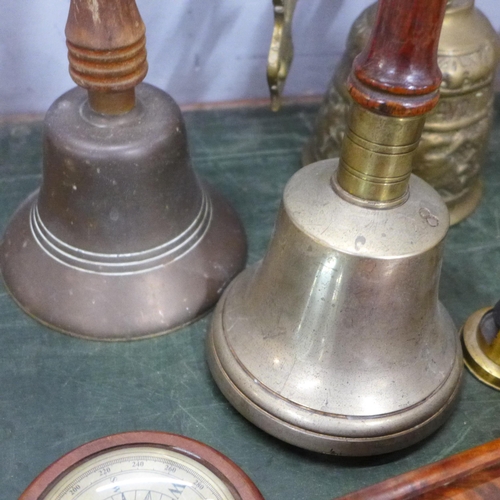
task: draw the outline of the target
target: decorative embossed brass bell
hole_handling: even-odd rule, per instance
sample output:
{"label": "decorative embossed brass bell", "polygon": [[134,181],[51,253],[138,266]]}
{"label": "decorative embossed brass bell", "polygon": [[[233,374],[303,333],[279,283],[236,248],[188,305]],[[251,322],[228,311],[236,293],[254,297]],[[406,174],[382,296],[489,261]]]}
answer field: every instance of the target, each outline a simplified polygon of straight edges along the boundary
{"label": "decorative embossed brass bell", "polygon": [[43,182],[39,193],[32,194],[16,212],[6,231],[0,253],[3,278],[12,296],[27,313],[43,323],[69,334],[99,340],[123,340],[143,338],[168,332],[192,321],[209,309],[235,274],[243,268],[246,255],[245,235],[238,218],[227,202],[210,187],[199,181],[191,167],[185,130],[180,110],[171,97],[155,87],[140,83],[147,71],[144,26],[134,0],[72,0],[66,30],[71,76],[82,87],[71,90],[54,102],[45,117]]}
{"label": "decorative embossed brass bell", "polygon": [[[498,36],[487,19],[474,5],[474,0],[449,0],[438,49],[438,62],[443,74],[440,102],[427,118],[420,145],[416,153],[414,173],[430,183],[442,196],[450,211],[451,224],[455,224],[472,213],[480,201],[482,189],[480,177],[480,167],[485,151],[492,121],[495,71],[500,53]],[[376,3],[366,9],[354,23],[348,39],[346,51],[332,79],[319,112],[314,133],[304,148],[302,161],[304,165],[323,159],[337,157],[340,152],[341,143],[347,121],[350,99],[346,83],[354,58],[366,44],[376,15]]]}
{"label": "decorative embossed brass bell", "polygon": [[[371,41],[354,63],[349,85],[354,102],[340,160],[323,160],[299,170],[287,184],[272,240],[263,261],[240,274],[226,290],[216,309],[206,344],[210,370],[225,396],[249,420],[271,434],[289,443],[319,452],[344,455],[373,455],[403,448],[429,435],[447,418],[458,393],[462,371],[462,355],[454,323],[437,298],[443,242],[448,229],[448,212],[438,193],[411,172],[412,161],[422,130],[426,114],[437,103],[440,81],[436,52],[446,0],[381,0]],[[271,77],[271,89],[275,96],[280,92],[278,82]]]}

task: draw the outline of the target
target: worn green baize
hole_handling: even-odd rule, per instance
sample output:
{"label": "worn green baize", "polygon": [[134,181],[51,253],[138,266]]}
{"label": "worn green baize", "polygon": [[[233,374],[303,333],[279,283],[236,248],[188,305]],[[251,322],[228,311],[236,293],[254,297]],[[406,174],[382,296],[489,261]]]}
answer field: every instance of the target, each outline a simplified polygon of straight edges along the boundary
{"label": "worn green baize", "polygon": [[[1,288],[0,293],[0,486],[2,500],[15,500],[37,474],[64,453],[85,442],[107,434],[132,430],[161,430],[186,435],[215,447],[242,467],[256,483],[267,500],[326,500],[469,448],[500,436],[500,394],[476,381],[467,373],[459,406],[446,425],[428,440],[403,452],[372,459],[343,459],[307,452],[270,437],[240,416],[224,398],[211,378],[204,358],[204,339],[211,315],[184,329],[156,339],[125,343],[102,343],[80,340],[49,330],[24,314]],[[283,187],[299,166],[300,150],[310,132],[317,105],[286,106],[278,115],[263,108],[189,112],[185,114],[194,166],[200,175],[218,187],[234,205],[244,221],[249,239],[249,263],[260,260],[269,241]],[[486,195],[476,214],[449,231],[442,277],[441,298],[459,326],[473,310],[489,305],[500,297],[500,157],[500,122],[493,133],[484,173]],[[41,183],[41,121],[6,120],[0,124],[0,227],[2,233],[11,214],[23,199]]]}

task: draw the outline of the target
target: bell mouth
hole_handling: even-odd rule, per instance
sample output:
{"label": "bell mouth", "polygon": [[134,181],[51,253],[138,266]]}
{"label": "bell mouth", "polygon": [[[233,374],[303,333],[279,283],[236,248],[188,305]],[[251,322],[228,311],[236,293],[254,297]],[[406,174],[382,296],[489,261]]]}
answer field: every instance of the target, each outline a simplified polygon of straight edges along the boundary
{"label": "bell mouth", "polygon": [[[207,358],[210,370],[221,392],[240,413],[259,428],[281,440],[298,447],[326,454],[344,456],[370,456],[388,453],[405,448],[422,440],[437,430],[447,419],[454,408],[460,391],[463,372],[460,344],[456,342],[453,364],[442,383],[431,395],[414,405],[390,414],[356,415],[330,413],[321,408],[302,405],[283,397],[263,383],[237,359],[238,355],[233,346],[229,344],[226,337],[227,329],[224,314],[227,303],[239,282],[251,282],[254,269],[250,268],[240,275],[226,290],[217,306],[206,343]],[[449,334],[456,335],[453,323],[449,319]]]}
{"label": "bell mouth", "polygon": [[43,324],[63,333],[90,340],[119,341],[144,339],[172,332],[196,320],[208,312],[219,298],[224,288],[246,263],[246,242],[243,228],[235,212],[217,192],[207,185],[203,186],[206,205],[189,230],[174,241],[167,242],[160,249],[155,248],[141,256],[126,254],[110,254],[81,258],[82,254],[69,254],[67,246],[56,247],[33,221],[36,216],[37,192],[33,193],[15,213],[9,225],[0,248],[0,258],[3,280],[11,296],[26,313]]}

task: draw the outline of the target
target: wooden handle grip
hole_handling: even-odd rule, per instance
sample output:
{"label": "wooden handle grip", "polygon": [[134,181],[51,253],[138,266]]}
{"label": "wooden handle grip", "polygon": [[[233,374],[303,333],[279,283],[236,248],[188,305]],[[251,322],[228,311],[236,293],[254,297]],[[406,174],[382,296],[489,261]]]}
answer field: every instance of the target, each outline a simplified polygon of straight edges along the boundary
{"label": "wooden handle grip", "polygon": [[500,438],[443,460],[387,480],[383,482],[351,494],[345,495],[337,500],[408,500],[413,499],[426,500],[446,498],[452,498],[456,500],[469,499],[485,499],[500,498]]}
{"label": "wooden handle grip", "polygon": [[70,9],[66,29],[67,44],[69,53],[70,75],[77,84],[92,91],[107,92],[122,92],[133,88],[142,81],[147,72],[145,41],[145,27],[134,0],[71,0]]}
{"label": "wooden handle grip", "polygon": [[366,108],[389,116],[406,117],[424,114],[434,107],[438,100],[441,75],[437,61],[437,48],[447,0],[379,0],[376,22],[369,41],[365,48],[355,60],[349,83],[349,90],[354,100]]}

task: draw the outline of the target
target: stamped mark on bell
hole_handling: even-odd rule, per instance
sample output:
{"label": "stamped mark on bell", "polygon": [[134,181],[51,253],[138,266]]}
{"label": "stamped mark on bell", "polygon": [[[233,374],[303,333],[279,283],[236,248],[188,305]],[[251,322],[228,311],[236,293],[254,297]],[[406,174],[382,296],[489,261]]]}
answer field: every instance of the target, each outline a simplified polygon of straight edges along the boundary
{"label": "stamped mark on bell", "polygon": [[419,213],[420,216],[432,227],[436,227],[439,225],[439,221],[438,217],[437,217],[431,213],[429,209],[425,208],[420,208]]}

